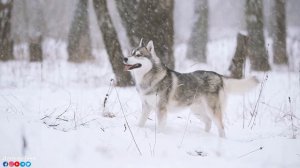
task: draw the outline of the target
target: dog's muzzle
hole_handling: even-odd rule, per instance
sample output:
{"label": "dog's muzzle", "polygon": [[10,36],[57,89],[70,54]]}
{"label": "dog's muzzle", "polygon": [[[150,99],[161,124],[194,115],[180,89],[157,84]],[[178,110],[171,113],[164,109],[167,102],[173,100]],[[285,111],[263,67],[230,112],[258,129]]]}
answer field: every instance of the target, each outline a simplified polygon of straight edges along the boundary
{"label": "dog's muzzle", "polygon": [[125,71],[129,71],[136,68],[140,68],[142,65],[139,63],[135,64],[132,64],[134,65],[128,64],[124,64],[124,69]]}
{"label": "dog's muzzle", "polygon": [[124,57],[123,59],[124,67],[124,71],[129,71],[136,68],[140,68],[142,65],[139,63],[131,65],[133,64],[127,64],[128,60],[128,58]]}

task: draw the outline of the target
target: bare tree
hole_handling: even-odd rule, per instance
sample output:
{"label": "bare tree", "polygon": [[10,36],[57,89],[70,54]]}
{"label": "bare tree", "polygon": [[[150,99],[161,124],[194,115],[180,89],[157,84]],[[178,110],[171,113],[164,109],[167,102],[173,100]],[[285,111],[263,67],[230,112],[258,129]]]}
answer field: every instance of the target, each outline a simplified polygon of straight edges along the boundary
{"label": "bare tree", "polygon": [[247,29],[249,36],[249,41],[248,45],[250,62],[251,62],[251,69],[253,70],[262,71],[266,71],[270,70],[270,66],[268,60],[268,54],[265,45],[264,35],[263,28],[264,28],[263,21],[263,5],[262,0],[247,0],[246,3],[246,19]]}
{"label": "bare tree", "polygon": [[93,58],[91,52],[91,44],[89,27],[88,12],[87,8],[88,2],[87,0],[79,0],[75,11],[73,20],[71,26],[68,38],[68,45],[69,61],[74,62],[81,62],[92,59]]}
{"label": "bare tree", "polygon": [[207,59],[206,53],[207,49],[206,50],[208,39],[208,16],[209,12],[208,5],[208,0],[197,0],[195,6],[196,4],[196,10],[195,12],[197,16],[197,20],[195,24],[194,25],[191,38],[189,44],[189,48],[187,54],[187,58],[198,62],[202,62],[205,63]]}
{"label": "bare tree", "polygon": [[230,65],[229,69],[231,73],[231,77],[240,79],[241,78],[243,77],[244,67],[245,63],[245,59],[248,53],[248,43],[249,37],[246,36],[239,33],[237,37],[237,45],[235,53]]}
{"label": "bare tree", "polygon": [[13,0],[9,0],[8,2],[4,3],[2,2],[4,1],[0,1],[0,60],[4,61],[8,60],[13,59],[13,42],[10,36],[11,36],[11,17],[13,2]]}
{"label": "bare tree", "polygon": [[275,0],[274,15],[275,15],[273,31],[272,33],[273,35],[273,47],[274,63],[277,64],[288,64],[288,60],[286,48],[286,25],[285,6],[285,0]]}
{"label": "bare tree", "polygon": [[41,61],[43,60],[42,53],[43,55],[42,50],[42,38],[40,35],[39,37],[35,37],[35,38],[30,40],[29,48],[30,56],[30,61],[32,62]]}
{"label": "bare tree", "polygon": [[93,0],[95,10],[98,22],[98,24],[102,33],[103,39],[105,44],[106,50],[109,56],[109,59],[111,63],[114,74],[115,72],[117,84],[119,86],[129,86],[134,84],[134,83],[131,76],[129,72],[124,71],[123,60],[122,61],[123,56],[120,44],[118,40],[116,31],[112,23],[112,21],[109,14],[107,6],[107,1],[105,0]]}
{"label": "bare tree", "polygon": [[137,46],[141,37],[138,37],[136,34],[137,28],[140,24],[137,22],[139,2],[138,0],[116,0],[117,8],[120,14],[120,16],[126,29],[126,32],[129,39],[130,43],[132,46],[133,47]]}
{"label": "bare tree", "polygon": [[27,28],[28,37],[30,57],[30,61],[34,62],[37,61],[41,61],[43,60],[42,53],[42,40],[44,24],[45,24],[43,16],[42,4],[43,2],[39,0],[34,0],[36,1],[30,0],[25,0],[25,6],[26,10],[24,18],[28,21]]}
{"label": "bare tree", "polygon": [[173,45],[174,43],[173,15],[174,5],[174,0],[138,0],[131,0],[127,1],[121,0],[117,1],[117,5],[124,24],[127,30],[127,34],[130,42],[133,47],[138,45],[141,38],[144,38],[145,41],[153,40],[156,48],[156,52],[166,66],[173,69],[174,67]]}

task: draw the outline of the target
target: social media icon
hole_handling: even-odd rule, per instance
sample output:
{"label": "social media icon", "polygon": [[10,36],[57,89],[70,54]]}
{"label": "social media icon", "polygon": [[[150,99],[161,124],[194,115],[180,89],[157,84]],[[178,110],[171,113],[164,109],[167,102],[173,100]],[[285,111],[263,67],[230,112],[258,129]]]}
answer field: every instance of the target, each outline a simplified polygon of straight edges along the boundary
{"label": "social media icon", "polygon": [[9,165],[7,161],[4,161],[3,163],[3,167],[8,167],[8,165]]}
{"label": "social media icon", "polygon": [[25,167],[26,165],[26,163],[22,161],[21,163],[20,161],[20,167]]}
{"label": "social media icon", "polygon": [[14,166],[14,162],[12,161],[9,162],[9,167],[13,167]]}
{"label": "social media icon", "polygon": [[20,166],[20,162],[18,161],[17,160],[14,164],[15,167],[19,167]]}
{"label": "social media icon", "polygon": [[30,167],[31,166],[31,162],[29,161],[26,162],[26,167]]}

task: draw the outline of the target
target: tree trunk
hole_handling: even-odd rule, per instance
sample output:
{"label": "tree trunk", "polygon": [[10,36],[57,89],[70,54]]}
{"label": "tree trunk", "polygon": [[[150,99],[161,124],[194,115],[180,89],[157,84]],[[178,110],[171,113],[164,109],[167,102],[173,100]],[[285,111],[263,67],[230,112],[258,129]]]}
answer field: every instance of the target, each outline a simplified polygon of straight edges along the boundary
{"label": "tree trunk", "polygon": [[73,20],[71,26],[68,38],[68,45],[69,61],[74,62],[82,62],[93,59],[91,52],[91,46],[90,33],[88,15],[88,1],[86,0],[79,0],[75,11]]}
{"label": "tree trunk", "polygon": [[1,0],[0,3],[0,61],[5,61],[13,59],[13,42],[10,36],[11,34],[11,15],[13,3],[13,0],[9,0],[8,2],[4,3],[3,4]]}
{"label": "tree trunk", "polygon": [[243,77],[245,61],[245,59],[248,53],[247,54],[248,43],[248,39],[250,39],[246,36],[241,34],[238,34],[237,41],[237,45],[235,53],[231,63],[229,69],[231,73],[231,77],[235,78],[240,79]]}
{"label": "tree trunk", "polygon": [[28,19],[27,28],[28,38],[30,57],[30,61],[33,62],[39,61],[39,62],[43,60],[42,49],[42,42],[43,30],[45,22],[44,19],[43,11],[42,6],[43,8],[42,1],[40,1],[24,0],[26,11],[24,17],[25,21],[26,20]]}
{"label": "tree trunk", "polygon": [[30,40],[29,48],[30,56],[30,61],[33,62],[41,62],[43,60],[42,55],[42,39],[43,38],[39,37],[38,38]]}
{"label": "tree trunk", "polygon": [[268,54],[265,45],[264,34],[263,27],[264,29],[263,20],[263,5],[262,0],[247,0],[246,3],[246,19],[247,29],[249,36],[249,56],[252,70],[261,71],[266,71],[270,70],[270,66],[268,60]]}
{"label": "tree trunk", "polygon": [[134,47],[138,46],[140,39],[142,38],[146,41],[153,40],[155,47],[157,55],[161,58],[162,62],[168,67],[172,69],[174,68],[174,58],[173,53],[174,37],[173,20],[174,0],[143,0],[135,1],[137,0],[130,1],[120,0],[122,1],[117,1],[117,5],[124,24],[127,30],[127,34],[129,38],[130,44]]}
{"label": "tree trunk", "polygon": [[208,0],[197,0],[196,3],[196,12],[195,12],[198,18],[195,24],[194,25],[191,38],[189,44],[189,48],[187,52],[187,58],[199,62],[206,63],[207,59],[206,53],[207,49],[206,50],[208,39]]}
{"label": "tree trunk", "polygon": [[136,33],[137,31],[137,27],[141,25],[137,22],[137,18],[138,14],[137,15],[139,4],[138,0],[116,0],[117,8],[120,14],[120,16],[124,25],[125,29],[126,27],[126,32],[129,39],[130,44],[134,47],[138,45],[141,37],[137,37]]}
{"label": "tree trunk", "polygon": [[274,63],[277,64],[288,64],[288,60],[286,48],[286,26],[285,7],[285,0],[275,0],[275,7],[274,12],[275,10],[275,16],[273,32],[273,47]]}
{"label": "tree trunk", "polygon": [[105,45],[112,67],[114,73],[115,73],[117,84],[119,86],[129,86],[134,84],[134,83],[131,76],[129,72],[125,71],[124,70],[123,59],[123,55],[122,53],[120,44],[118,40],[116,31],[112,23],[107,7],[107,1],[105,0],[93,0],[95,10],[98,22],[98,24],[102,33],[103,38]]}

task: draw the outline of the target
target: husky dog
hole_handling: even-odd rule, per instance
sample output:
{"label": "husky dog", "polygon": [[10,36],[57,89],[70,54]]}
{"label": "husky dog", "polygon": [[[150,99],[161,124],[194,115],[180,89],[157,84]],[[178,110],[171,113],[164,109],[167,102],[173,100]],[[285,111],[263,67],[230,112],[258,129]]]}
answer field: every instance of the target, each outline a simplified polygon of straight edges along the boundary
{"label": "husky dog", "polygon": [[254,77],[246,79],[232,79],[211,71],[196,71],[189,73],[181,73],[168,69],[161,61],[155,52],[153,42],[149,41],[146,47],[143,43],[142,38],[139,45],[137,48],[133,49],[130,56],[124,57],[125,71],[132,71],[136,82],[136,87],[142,99],[142,113],[138,125],[143,127],[152,109],[157,112],[158,128],[160,129],[164,128],[166,121],[167,113],[173,109],[177,109],[181,107],[189,107],[196,116],[205,123],[205,131],[210,132],[212,120],[218,128],[219,137],[225,137],[223,119],[223,115],[226,102],[226,95],[229,93],[243,93],[253,88],[258,84],[258,80]]}

